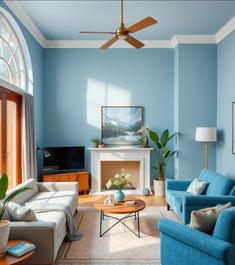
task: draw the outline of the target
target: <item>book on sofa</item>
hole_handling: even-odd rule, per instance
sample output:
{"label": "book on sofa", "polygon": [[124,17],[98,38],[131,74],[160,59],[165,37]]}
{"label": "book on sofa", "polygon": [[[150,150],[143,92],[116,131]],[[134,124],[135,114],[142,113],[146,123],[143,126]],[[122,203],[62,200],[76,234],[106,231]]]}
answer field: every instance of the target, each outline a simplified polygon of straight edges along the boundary
{"label": "book on sofa", "polygon": [[12,246],[7,249],[7,254],[9,254],[14,256],[19,257],[34,249],[35,249],[35,245],[34,244],[24,243],[26,242],[21,242],[17,244]]}

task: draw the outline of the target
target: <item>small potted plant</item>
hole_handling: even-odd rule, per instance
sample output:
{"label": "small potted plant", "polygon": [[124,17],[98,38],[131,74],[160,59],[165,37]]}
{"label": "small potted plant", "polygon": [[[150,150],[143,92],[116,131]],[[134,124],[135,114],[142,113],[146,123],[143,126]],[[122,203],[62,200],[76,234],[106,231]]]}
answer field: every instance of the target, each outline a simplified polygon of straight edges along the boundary
{"label": "small potted plant", "polygon": [[7,220],[3,220],[5,211],[8,203],[15,197],[19,194],[27,190],[32,189],[28,187],[21,188],[17,190],[16,190],[8,195],[6,195],[6,192],[8,188],[8,177],[6,173],[3,173],[1,177],[0,178],[0,202],[1,200],[0,207],[0,236],[1,234],[0,241],[0,257],[4,256],[5,254],[6,249],[9,235],[10,226],[10,222]]}
{"label": "small potted plant", "polygon": [[98,146],[101,142],[100,138],[96,137],[95,137],[91,139],[92,146],[95,148],[99,147]]}
{"label": "small potted plant", "polygon": [[157,166],[152,168],[154,168],[158,170],[158,174],[156,178],[154,180],[154,191],[155,195],[161,196],[165,196],[165,182],[166,176],[165,174],[168,163],[170,158],[174,156],[177,152],[178,151],[171,151],[168,145],[167,145],[169,141],[177,135],[177,133],[172,134],[174,135],[169,135],[169,131],[168,129],[164,130],[161,136],[159,137],[157,133],[147,128],[149,135],[150,139],[155,143],[154,149],[156,154],[156,162]]}
{"label": "small potted plant", "polygon": [[99,144],[98,145],[99,148],[104,148],[104,145],[102,141],[100,140]]}

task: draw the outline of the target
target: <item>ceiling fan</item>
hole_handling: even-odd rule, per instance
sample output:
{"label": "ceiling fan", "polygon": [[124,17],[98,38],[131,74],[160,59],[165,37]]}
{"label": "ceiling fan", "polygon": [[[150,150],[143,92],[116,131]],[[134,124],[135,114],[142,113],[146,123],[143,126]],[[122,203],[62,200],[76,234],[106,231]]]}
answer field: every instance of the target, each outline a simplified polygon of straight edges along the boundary
{"label": "ceiling fan", "polygon": [[111,34],[116,35],[108,41],[103,45],[99,48],[103,49],[107,49],[108,48],[119,39],[122,39],[131,45],[138,49],[146,45],[130,35],[132,33],[139,31],[152,25],[157,23],[157,21],[153,18],[149,16],[131,26],[127,28],[125,26],[123,20],[123,0],[121,0],[121,23],[119,28],[117,28],[115,32],[104,32],[86,31],[82,31],[79,33],[84,34]]}

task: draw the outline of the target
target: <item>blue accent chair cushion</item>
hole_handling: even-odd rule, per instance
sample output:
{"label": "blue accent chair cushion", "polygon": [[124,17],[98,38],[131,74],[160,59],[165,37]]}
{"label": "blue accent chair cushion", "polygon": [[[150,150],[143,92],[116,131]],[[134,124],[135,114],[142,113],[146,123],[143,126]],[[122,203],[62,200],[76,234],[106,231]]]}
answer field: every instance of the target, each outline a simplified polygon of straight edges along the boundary
{"label": "blue accent chair cushion", "polygon": [[191,182],[192,181],[186,180],[167,180],[166,185],[166,202],[178,216],[182,221],[185,225],[190,222],[190,215],[193,210],[198,210],[203,208],[215,206],[218,204],[224,204],[230,201],[235,207],[235,181],[216,172],[208,169],[203,169],[199,176],[199,181],[205,181],[209,184],[206,189],[202,195],[193,195],[186,191]]}
{"label": "blue accent chair cushion", "polygon": [[204,194],[209,195],[228,195],[232,188],[234,184],[234,182],[233,180],[226,177],[211,170],[205,169],[203,169],[200,174],[199,176],[199,180],[202,181],[206,181],[208,184],[207,189],[206,189]]}
{"label": "blue accent chair cushion", "polygon": [[234,244],[235,242],[235,207],[233,207],[222,211],[218,217],[213,233],[213,236],[217,238]]}
{"label": "blue accent chair cushion", "polygon": [[235,196],[235,184],[229,194],[230,195]]}
{"label": "blue accent chair cushion", "polygon": [[171,220],[167,219],[163,219],[158,222],[158,228],[160,231],[160,236],[161,242],[160,246],[161,262],[162,265],[235,265],[235,207],[234,207],[221,211],[218,218],[212,235],[207,234]]}

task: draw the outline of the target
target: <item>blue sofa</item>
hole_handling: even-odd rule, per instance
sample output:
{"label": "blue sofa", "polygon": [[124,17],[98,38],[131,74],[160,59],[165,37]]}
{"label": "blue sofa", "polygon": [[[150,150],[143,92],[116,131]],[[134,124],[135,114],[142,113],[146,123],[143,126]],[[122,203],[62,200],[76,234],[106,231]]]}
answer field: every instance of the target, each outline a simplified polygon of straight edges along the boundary
{"label": "blue sofa", "polygon": [[192,181],[186,180],[167,180],[166,185],[166,197],[167,207],[172,209],[182,221],[185,225],[190,222],[190,216],[192,211],[208,207],[214,206],[218,204],[224,204],[230,202],[235,206],[235,181],[229,178],[208,169],[203,169],[200,174],[198,178],[200,181],[204,181],[208,182],[208,186],[202,195],[193,195],[187,192],[186,191],[191,182]]}
{"label": "blue sofa", "polygon": [[235,206],[222,211],[219,215],[214,229],[212,235],[207,234],[202,232],[168,219],[163,219],[158,222],[158,228],[160,231],[161,245],[160,243],[161,264],[164,265],[235,265]]}

